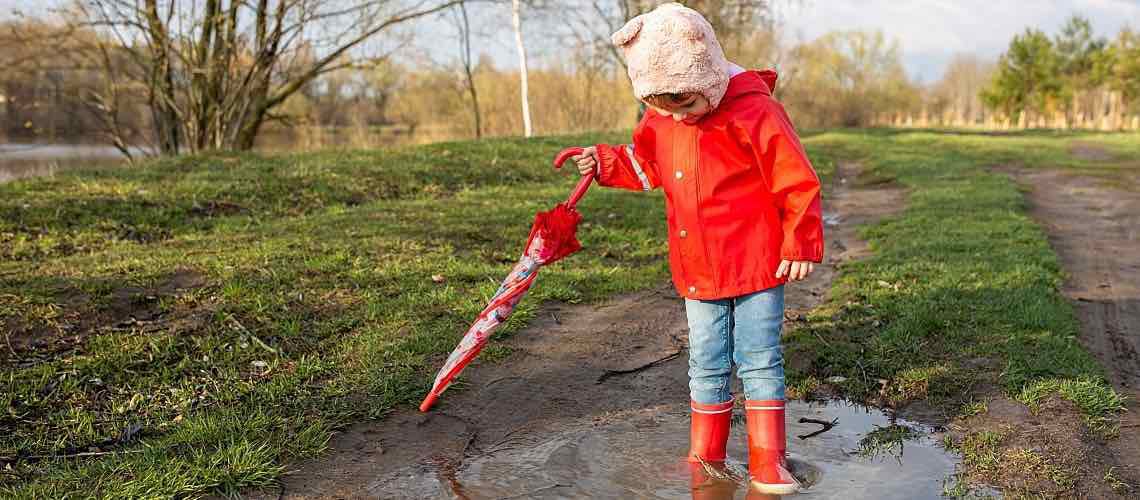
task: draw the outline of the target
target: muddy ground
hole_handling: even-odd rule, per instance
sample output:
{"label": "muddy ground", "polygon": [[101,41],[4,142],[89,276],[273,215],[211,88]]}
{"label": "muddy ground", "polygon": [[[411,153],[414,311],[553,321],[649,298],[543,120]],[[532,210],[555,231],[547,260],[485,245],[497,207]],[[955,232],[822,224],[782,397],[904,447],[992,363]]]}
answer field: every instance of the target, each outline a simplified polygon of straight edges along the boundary
{"label": "muddy ground", "polygon": [[191,330],[200,324],[201,314],[182,317],[165,313],[160,305],[162,301],[201,287],[205,284],[205,278],[197,272],[186,269],[176,269],[168,276],[161,279],[152,287],[131,286],[116,288],[110,293],[108,304],[94,305],[90,296],[76,289],[62,288],[59,301],[64,305],[62,314],[50,322],[46,321],[21,323],[13,319],[7,322],[0,320],[0,332],[4,332],[4,349],[0,349],[0,362],[25,367],[81,350],[89,339],[103,331],[142,325],[148,331],[162,329],[177,331]]}
{"label": "muddy ground", "polygon": [[[1034,491],[1043,496],[1059,498],[1137,498],[1140,494],[1140,440],[1135,437],[1140,427],[1140,320],[1140,174],[1123,172],[1113,177],[1111,186],[1102,178],[1081,175],[1068,171],[1009,168],[1003,169],[1026,188],[1032,216],[1043,226],[1068,275],[1062,291],[1072,302],[1081,322],[1081,343],[1098,359],[1116,390],[1129,397],[1128,410],[1121,416],[1119,437],[1106,439],[1081,424],[1081,411],[1072,403],[1058,398],[1048,399],[1034,415],[1022,404],[997,396],[989,401],[987,412],[965,423],[970,431],[993,430],[1006,436],[1002,445],[1004,451],[1027,449],[1055,459],[1044,475],[1041,470],[989,478],[1003,487],[1017,491]],[[1092,158],[1107,158],[1107,153],[1082,145],[1081,155]],[[1059,483],[1042,479],[1050,475],[1065,479]]]}
{"label": "muddy ground", "polygon": [[[264,494],[289,498],[334,497],[344,498],[424,495],[403,485],[424,482],[424,475],[433,476],[430,482],[446,486],[446,497],[481,498],[459,479],[466,470],[486,461],[484,457],[509,449],[531,447],[553,434],[586,427],[605,428],[630,421],[687,423],[687,328],[682,301],[667,283],[654,289],[623,295],[598,305],[546,304],[529,326],[506,341],[513,353],[506,359],[495,364],[477,362],[465,371],[463,389],[446,392],[434,409],[425,415],[410,409],[396,412],[379,421],[357,425],[333,437],[328,455],[299,465],[282,480],[281,490]],[[786,298],[789,319],[804,313],[825,299],[837,266],[866,254],[866,244],[855,237],[855,227],[902,207],[903,194],[898,188],[856,186],[857,165],[842,165],[825,203],[828,244],[827,259],[809,280],[788,286]],[[671,450],[655,450],[660,461],[679,463],[687,445],[687,426],[670,432],[681,436]],[[518,491],[522,495],[575,497],[567,485],[552,483],[547,491]],[[941,452],[930,452],[932,466],[953,469],[952,459],[940,458]],[[813,466],[801,462],[798,474],[812,476]],[[821,412],[804,407],[795,411]]]}

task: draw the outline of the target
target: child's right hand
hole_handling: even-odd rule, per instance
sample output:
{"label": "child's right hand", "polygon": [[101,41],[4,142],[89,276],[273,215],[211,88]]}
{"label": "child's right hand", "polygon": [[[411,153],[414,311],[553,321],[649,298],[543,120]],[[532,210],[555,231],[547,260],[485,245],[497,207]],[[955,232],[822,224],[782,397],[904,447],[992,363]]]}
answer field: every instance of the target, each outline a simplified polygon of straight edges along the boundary
{"label": "child's right hand", "polygon": [[592,172],[597,173],[597,169],[599,162],[597,155],[596,147],[590,146],[592,147],[585,147],[581,154],[571,157],[577,165],[579,173],[584,176]]}

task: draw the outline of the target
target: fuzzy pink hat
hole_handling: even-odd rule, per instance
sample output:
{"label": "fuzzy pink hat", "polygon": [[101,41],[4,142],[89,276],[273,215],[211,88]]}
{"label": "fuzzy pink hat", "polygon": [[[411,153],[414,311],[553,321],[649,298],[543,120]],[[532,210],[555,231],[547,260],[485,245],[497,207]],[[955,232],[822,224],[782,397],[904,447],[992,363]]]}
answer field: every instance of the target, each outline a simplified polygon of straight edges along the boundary
{"label": "fuzzy pink hat", "polygon": [[696,92],[704,96],[715,109],[725,94],[730,78],[730,66],[725,57],[711,25],[700,13],[677,3],[668,3],[632,19],[611,37],[612,42],[622,49],[636,97],[642,99],[654,94]]}

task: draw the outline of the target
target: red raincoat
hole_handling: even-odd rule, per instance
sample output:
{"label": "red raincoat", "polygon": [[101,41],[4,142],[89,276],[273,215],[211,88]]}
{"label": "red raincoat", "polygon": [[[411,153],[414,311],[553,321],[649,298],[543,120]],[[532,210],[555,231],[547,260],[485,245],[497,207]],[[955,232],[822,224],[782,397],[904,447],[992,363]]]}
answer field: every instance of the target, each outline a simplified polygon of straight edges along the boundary
{"label": "red raincoat", "polygon": [[732,77],[726,94],[716,110],[690,125],[648,110],[634,131],[632,145],[596,145],[600,166],[596,179],[600,185],[635,190],[664,187],[669,234],[670,265],[674,284],[680,296],[692,299],[713,299],[739,296],[780,285],[787,279],[774,277],[781,259],[821,262],[824,253],[819,181],[783,107],[770,96],[777,77],[774,71],[747,71]]}

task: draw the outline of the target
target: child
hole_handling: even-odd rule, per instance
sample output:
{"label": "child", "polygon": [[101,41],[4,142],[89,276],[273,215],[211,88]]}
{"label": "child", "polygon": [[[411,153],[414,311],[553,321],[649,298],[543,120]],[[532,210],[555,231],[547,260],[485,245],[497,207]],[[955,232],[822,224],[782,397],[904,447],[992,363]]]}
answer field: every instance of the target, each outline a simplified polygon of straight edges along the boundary
{"label": "child", "polygon": [[774,71],[746,71],[726,60],[710,24],[695,11],[672,2],[631,20],[611,38],[623,50],[635,95],[649,106],[629,145],[596,145],[575,158],[582,175],[596,170],[599,185],[635,190],[664,189],[669,233],[670,265],[676,290],[684,297],[690,333],[691,448],[688,461],[718,463],[724,460],[733,403],[728,384],[733,361],[744,384],[750,472],[753,486],[763,494],[791,494],[800,486],[787,469],[784,418],[785,389],[780,338],[783,316],[783,283],[805,278],[823,257],[820,183],[784,110],[770,95],[777,77]]}

